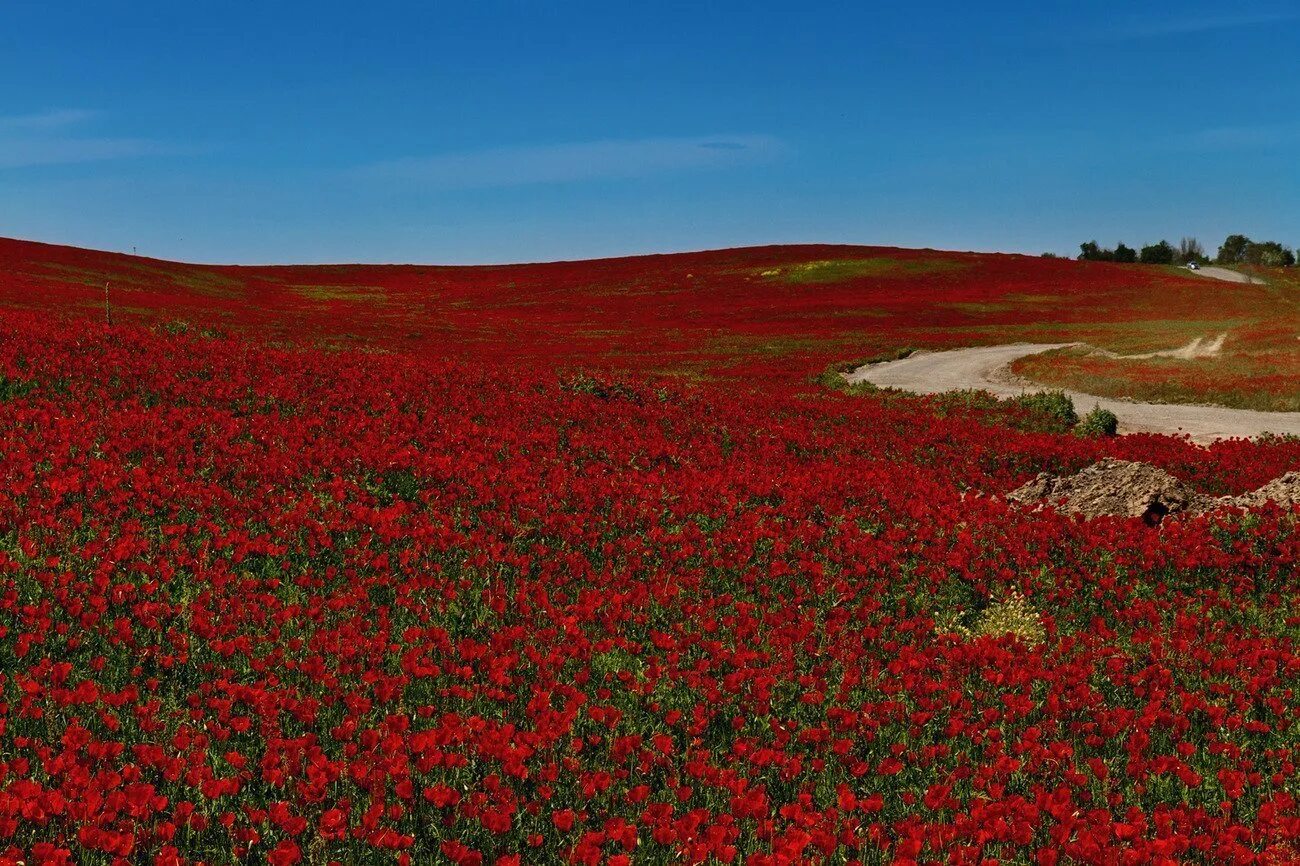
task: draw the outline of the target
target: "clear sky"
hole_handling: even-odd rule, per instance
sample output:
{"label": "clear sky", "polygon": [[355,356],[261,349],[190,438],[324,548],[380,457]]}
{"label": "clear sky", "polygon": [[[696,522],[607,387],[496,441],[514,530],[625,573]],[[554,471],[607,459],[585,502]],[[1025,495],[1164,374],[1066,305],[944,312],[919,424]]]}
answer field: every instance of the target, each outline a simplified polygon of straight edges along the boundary
{"label": "clear sky", "polygon": [[1213,249],[1229,231],[1300,245],[1300,3],[968,2],[599,2],[467,0],[417,3],[248,0],[4,0],[0,36],[0,234],[208,262],[403,261],[456,263],[558,259],[781,242],[841,242],[1072,254],[1083,239],[1136,244],[1191,234]]}

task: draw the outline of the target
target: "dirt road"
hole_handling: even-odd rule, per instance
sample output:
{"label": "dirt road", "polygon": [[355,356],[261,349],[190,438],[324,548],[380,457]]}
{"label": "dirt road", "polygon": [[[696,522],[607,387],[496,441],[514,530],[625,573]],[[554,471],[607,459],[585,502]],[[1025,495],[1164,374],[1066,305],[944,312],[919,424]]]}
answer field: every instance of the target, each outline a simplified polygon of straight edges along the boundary
{"label": "dirt road", "polygon": [[[937,352],[921,352],[900,360],[860,367],[846,376],[850,382],[869,382],[879,386],[929,394],[958,389],[982,389],[1004,398],[1044,388],[1013,376],[1006,367],[1018,358],[1074,344],[1065,343],[1045,344],[1023,343]],[[1189,435],[1198,442],[1237,437],[1253,437],[1265,432],[1300,435],[1300,412],[1267,412],[1209,406],[1131,402],[1066,391],[1081,415],[1098,405],[1115,413],[1119,417],[1121,433],[1141,431]]]}
{"label": "dirt road", "polygon": [[1243,283],[1264,284],[1264,280],[1226,268],[1214,266],[1204,266],[1195,271],[1189,271],[1189,273],[1201,276],[1231,282]]}

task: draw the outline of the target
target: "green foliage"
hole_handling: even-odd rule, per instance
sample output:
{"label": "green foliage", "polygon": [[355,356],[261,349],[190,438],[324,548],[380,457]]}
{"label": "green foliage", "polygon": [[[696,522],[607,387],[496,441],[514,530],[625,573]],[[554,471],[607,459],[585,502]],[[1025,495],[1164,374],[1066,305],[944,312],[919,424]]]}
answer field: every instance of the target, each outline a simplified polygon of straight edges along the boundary
{"label": "green foliage", "polygon": [[943,417],[959,410],[989,410],[998,408],[1001,403],[996,396],[987,391],[975,389],[961,389],[944,392],[934,396],[934,402],[936,414]]}
{"label": "green foliage", "polygon": [[1145,246],[1140,250],[1139,261],[1145,264],[1159,264],[1168,265],[1174,262],[1177,252],[1167,240],[1162,240],[1157,243]]}
{"label": "green foliage", "polygon": [[1276,241],[1249,243],[1242,254],[1244,263],[1266,267],[1288,267],[1294,265],[1296,260],[1294,252]]}
{"label": "green foliage", "polygon": [[942,417],[967,413],[983,423],[1001,425],[1026,432],[1067,433],[1078,421],[1072,401],[1061,391],[1034,392],[1003,400],[988,391],[976,389],[958,389],[933,395],[929,399],[936,415]]}
{"label": "green foliage", "polygon": [[0,402],[5,402],[23,397],[32,391],[35,386],[34,382],[7,377],[0,373]]}
{"label": "green foliage", "polygon": [[942,633],[956,634],[967,640],[983,637],[999,637],[1011,635],[1028,645],[1041,644],[1046,638],[1046,630],[1039,613],[1024,595],[1013,589],[1001,600],[993,602],[972,617],[967,617],[964,611],[958,610],[938,622],[935,628]]}
{"label": "green foliage", "polygon": [[1100,248],[1096,240],[1080,243],[1080,252],[1078,259],[1084,261],[1112,261],[1114,256],[1113,250]]}
{"label": "green foliage", "polygon": [[1215,262],[1226,265],[1246,264],[1267,267],[1289,267],[1296,264],[1296,256],[1292,249],[1276,241],[1255,242],[1245,235],[1235,234],[1227,237],[1219,249]]}
{"label": "green foliage", "polygon": [[1217,263],[1226,265],[1237,264],[1243,261],[1246,248],[1252,243],[1246,235],[1235,234],[1227,237],[1219,249],[1216,258]]}
{"label": "green foliage", "polygon": [[1142,247],[1140,253],[1121,241],[1114,249],[1100,247],[1095,240],[1080,244],[1079,260],[1090,261],[1108,261],[1120,263],[1135,263],[1166,265],[1177,263],[1184,264],[1191,261],[1205,261],[1202,247],[1199,242],[1192,238],[1183,238],[1177,249],[1165,239]]}
{"label": "green foliage", "polygon": [[923,276],[963,269],[965,265],[960,261],[949,259],[902,259],[885,257],[820,260],[763,269],[757,272],[759,276],[792,284],[825,284],[866,277],[886,277],[890,278]]}
{"label": "green foliage", "polygon": [[1062,390],[1047,390],[1019,395],[1008,402],[1044,422],[1041,429],[1050,432],[1067,432],[1077,424],[1079,419],[1072,401]]}
{"label": "green foliage", "polygon": [[1191,262],[1203,263],[1208,261],[1203,247],[1197,238],[1183,237],[1180,241],[1175,260],[1178,264],[1187,264]]}
{"label": "green foliage", "polygon": [[823,372],[816,377],[815,381],[824,387],[854,395],[873,393],[880,390],[870,382],[849,383],[844,376],[863,366],[907,358],[917,350],[911,347],[902,347],[865,358],[840,362],[827,366]]}
{"label": "green foliage", "polygon": [[1124,263],[1131,263],[1137,261],[1137,252],[1120,241],[1115,249],[1101,248],[1094,240],[1080,244],[1080,251],[1079,260],[1088,261],[1110,261]]}
{"label": "green foliage", "polygon": [[632,388],[620,382],[607,382],[588,375],[579,373],[562,379],[560,383],[560,389],[571,393],[591,395],[603,401],[620,400],[628,400],[638,404],[642,401],[640,395]]}
{"label": "green foliage", "polygon": [[1089,437],[1107,437],[1116,435],[1118,428],[1118,418],[1113,412],[1096,405],[1092,410],[1088,412],[1073,430],[1077,435]]}

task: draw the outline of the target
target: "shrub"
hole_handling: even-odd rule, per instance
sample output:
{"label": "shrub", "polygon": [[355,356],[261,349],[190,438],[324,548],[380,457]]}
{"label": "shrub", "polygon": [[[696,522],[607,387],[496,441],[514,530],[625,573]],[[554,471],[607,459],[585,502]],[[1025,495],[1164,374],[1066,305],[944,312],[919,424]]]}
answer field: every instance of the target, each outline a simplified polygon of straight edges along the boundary
{"label": "shrub", "polygon": [[1180,242],[1176,258],[1177,264],[1186,264],[1190,262],[1203,262],[1208,261],[1203,247],[1197,238],[1183,237]]}
{"label": "shrub", "polygon": [[1046,639],[1046,630],[1038,612],[1024,595],[1014,589],[1009,591],[1005,599],[991,603],[976,615],[970,625],[964,624],[965,615],[960,611],[947,622],[937,626],[940,632],[954,633],[968,640],[980,637],[1000,637],[1011,634],[1027,645],[1038,645]]}
{"label": "shrub", "polygon": [[942,418],[957,411],[982,410],[996,410],[1001,403],[996,396],[985,390],[973,389],[960,389],[941,393],[934,396],[935,413]]}
{"label": "shrub", "polygon": [[1295,264],[1295,253],[1290,249],[1275,241],[1252,243],[1247,245],[1242,255],[1243,263],[1270,267],[1288,267]]}
{"label": "shrub", "polygon": [[1074,432],[1079,435],[1093,437],[1107,437],[1116,435],[1118,427],[1118,418],[1113,412],[1096,405],[1092,410],[1088,412],[1075,428]]}
{"label": "shrub", "polygon": [[1009,402],[1038,419],[1043,424],[1039,429],[1049,432],[1065,432],[1071,429],[1077,424],[1079,419],[1072,401],[1062,390],[1048,390],[1024,394],[1012,398]]}
{"label": "shrub", "polygon": [[1227,237],[1219,249],[1216,258],[1218,264],[1230,265],[1239,263],[1243,260],[1246,248],[1252,243],[1248,237],[1240,234],[1235,234]]}
{"label": "shrub", "polygon": [[1162,240],[1157,243],[1145,246],[1140,250],[1139,261],[1145,264],[1161,264],[1168,265],[1174,262],[1177,252],[1167,240]]}
{"label": "shrub", "polygon": [[1080,244],[1080,252],[1078,259],[1084,261],[1114,261],[1114,250],[1101,248],[1095,240],[1086,242]]}

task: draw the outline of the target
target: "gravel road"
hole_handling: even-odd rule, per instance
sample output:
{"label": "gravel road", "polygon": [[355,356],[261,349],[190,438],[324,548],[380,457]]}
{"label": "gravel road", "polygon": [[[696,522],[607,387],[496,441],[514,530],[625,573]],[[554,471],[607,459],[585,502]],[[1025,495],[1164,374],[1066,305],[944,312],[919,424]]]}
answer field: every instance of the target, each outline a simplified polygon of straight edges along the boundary
{"label": "gravel road", "polygon": [[[1007,368],[1015,359],[1074,344],[1022,343],[936,352],[919,352],[904,359],[861,367],[846,376],[850,382],[869,382],[879,386],[929,394],[958,389],[982,389],[1004,398],[1044,388],[1040,385],[1015,378]],[[1119,419],[1121,432],[1152,432],[1189,435],[1195,442],[1206,442],[1225,438],[1252,437],[1265,432],[1300,435],[1300,412],[1268,412],[1210,406],[1131,402],[1066,391],[1081,415],[1098,405],[1115,413]]]}
{"label": "gravel road", "polygon": [[1264,284],[1264,280],[1226,268],[1214,266],[1203,266],[1195,271],[1189,271],[1188,273],[1200,276],[1231,282],[1243,283]]}

